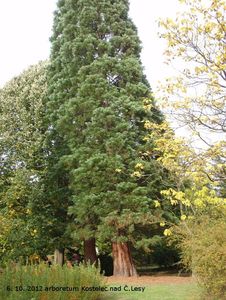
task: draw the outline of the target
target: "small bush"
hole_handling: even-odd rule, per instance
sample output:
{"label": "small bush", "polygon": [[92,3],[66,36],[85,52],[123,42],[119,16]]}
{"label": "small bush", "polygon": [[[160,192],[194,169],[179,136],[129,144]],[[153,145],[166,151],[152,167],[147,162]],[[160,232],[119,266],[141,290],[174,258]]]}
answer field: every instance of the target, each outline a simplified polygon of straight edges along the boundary
{"label": "small bush", "polygon": [[203,286],[206,293],[204,297],[206,299],[226,299],[226,220],[223,218],[219,218],[213,219],[208,216],[203,216],[198,220],[192,220],[185,222],[180,226],[175,228],[175,232],[178,237],[180,237],[180,246],[182,253],[182,261],[192,272],[197,279],[199,283]]}
{"label": "small bush", "polygon": [[[98,287],[104,287],[104,279],[100,274],[100,270],[91,265],[87,267],[82,265],[71,268],[67,267],[53,266],[49,267],[45,264],[33,265],[27,265],[25,266],[12,264],[3,269],[0,275],[0,299],[9,300],[19,299],[24,300],[50,300],[94,300],[98,298],[102,292],[98,290]],[[92,287],[97,288],[95,291],[85,291],[81,288],[84,287],[92,289]]]}

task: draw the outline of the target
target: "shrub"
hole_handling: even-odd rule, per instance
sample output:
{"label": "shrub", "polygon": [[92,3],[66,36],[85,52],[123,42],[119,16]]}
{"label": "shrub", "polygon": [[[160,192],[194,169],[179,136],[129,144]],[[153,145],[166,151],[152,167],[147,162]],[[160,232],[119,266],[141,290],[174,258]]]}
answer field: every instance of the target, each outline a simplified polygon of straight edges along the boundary
{"label": "shrub", "polygon": [[167,245],[166,239],[164,238],[163,238],[159,240],[159,241],[153,248],[152,256],[153,264],[155,264],[161,267],[163,267],[167,268],[172,266],[179,261],[179,257],[178,252],[174,247]]}
{"label": "shrub", "polygon": [[181,225],[174,228],[175,234],[180,242],[179,244],[181,249],[182,261],[192,272],[200,284],[204,287],[205,295],[205,299],[226,299],[226,222],[225,218],[213,218],[209,216],[202,216],[202,218],[190,220],[181,224]]}
{"label": "shrub", "polygon": [[93,300],[98,299],[102,291],[83,291],[82,287],[97,287],[104,287],[104,279],[100,274],[100,270],[91,265],[87,267],[83,265],[77,266],[70,268],[66,266],[62,267],[58,266],[53,266],[49,267],[45,264],[33,265],[27,265],[25,266],[12,264],[3,269],[0,275],[0,299],[9,300],[29,299],[36,300],[59,300],[57,299],[64,300]]}

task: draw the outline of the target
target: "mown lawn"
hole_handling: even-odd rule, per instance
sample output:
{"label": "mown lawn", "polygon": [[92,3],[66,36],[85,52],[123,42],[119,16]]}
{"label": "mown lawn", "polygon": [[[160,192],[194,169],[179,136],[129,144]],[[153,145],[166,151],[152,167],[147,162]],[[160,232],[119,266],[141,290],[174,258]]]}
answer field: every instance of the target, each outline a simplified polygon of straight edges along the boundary
{"label": "mown lawn", "polygon": [[[158,284],[147,286],[143,292],[129,291],[131,292],[120,291],[116,291],[103,295],[103,300],[200,300],[200,289],[196,284],[192,283],[181,283],[179,284]],[[120,286],[123,291],[125,285],[124,284]],[[114,285],[115,287],[119,287],[119,285]]]}

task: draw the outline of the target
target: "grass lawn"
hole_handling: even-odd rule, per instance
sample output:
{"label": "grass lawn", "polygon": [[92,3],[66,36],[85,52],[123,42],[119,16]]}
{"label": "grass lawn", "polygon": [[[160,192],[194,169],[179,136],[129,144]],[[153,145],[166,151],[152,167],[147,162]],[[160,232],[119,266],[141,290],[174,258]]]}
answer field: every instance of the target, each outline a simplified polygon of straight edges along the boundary
{"label": "grass lawn", "polygon": [[[115,291],[111,292],[107,295],[103,295],[103,300],[196,300],[200,299],[200,290],[195,283],[181,283],[179,284],[158,284],[146,286],[144,292],[139,291],[124,291],[125,284],[121,285],[121,291]],[[131,286],[135,287],[135,284],[131,285],[127,284],[129,289]],[[120,287],[120,285],[112,285],[115,287]]]}

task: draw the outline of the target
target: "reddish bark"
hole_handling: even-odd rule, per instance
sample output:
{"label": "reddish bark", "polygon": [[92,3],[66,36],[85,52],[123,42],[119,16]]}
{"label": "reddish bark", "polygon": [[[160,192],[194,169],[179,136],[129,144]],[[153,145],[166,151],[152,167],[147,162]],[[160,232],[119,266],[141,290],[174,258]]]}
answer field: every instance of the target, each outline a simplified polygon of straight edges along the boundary
{"label": "reddish bark", "polygon": [[137,274],[132,258],[130,250],[129,245],[130,244],[126,243],[113,242],[112,244],[112,248],[113,262],[114,270],[113,275],[116,276],[125,276],[123,277],[137,276]]}
{"label": "reddish bark", "polygon": [[91,238],[87,240],[84,240],[84,259],[85,263],[89,263],[94,264],[97,266],[98,262],[97,254],[96,253],[96,249],[95,238]]}

